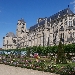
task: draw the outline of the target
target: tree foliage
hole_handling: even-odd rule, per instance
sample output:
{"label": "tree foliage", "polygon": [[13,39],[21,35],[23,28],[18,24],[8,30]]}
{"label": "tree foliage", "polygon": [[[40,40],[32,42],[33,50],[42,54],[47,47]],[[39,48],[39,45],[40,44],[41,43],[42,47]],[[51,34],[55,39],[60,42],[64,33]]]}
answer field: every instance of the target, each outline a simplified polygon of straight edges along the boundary
{"label": "tree foliage", "polygon": [[65,56],[65,54],[63,46],[60,40],[58,47],[57,56],[56,63],[58,64],[63,63],[67,63]]}
{"label": "tree foliage", "polygon": [[[60,51],[61,50],[61,46],[63,50],[62,51],[64,50],[65,53],[75,53],[75,44],[73,44],[63,45],[65,46],[61,45],[61,42],[60,44],[60,48],[58,44],[58,46],[45,46],[47,47],[43,46],[37,46],[39,47],[36,46],[23,48],[21,49],[14,49],[4,50],[3,49],[1,53],[5,52],[9,53],[7,52],[12,52],[12,54],[21,54],[22,51],[26,51],[28,57],[30,54],[30,53],[34,55],[34,53],[38,53],[39,55],[43,55],[47,56],[48,53],[58,53],[58,47]],[[59,53],[60,56],[61,54],[63,52],[59,51],[60,55]]]}

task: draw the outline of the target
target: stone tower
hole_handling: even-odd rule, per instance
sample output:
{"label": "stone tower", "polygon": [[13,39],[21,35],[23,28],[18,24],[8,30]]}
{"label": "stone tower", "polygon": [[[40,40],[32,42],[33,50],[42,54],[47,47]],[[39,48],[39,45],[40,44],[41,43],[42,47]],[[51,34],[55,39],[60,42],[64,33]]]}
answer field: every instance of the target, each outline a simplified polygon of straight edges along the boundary
{"label": "stone tower", "polygon": [[26,21],[25,23],[24,19],[20,19],[22,20],[18,20],[16,33],[17,39],[17,48],[25,47],[24,46],[24,44],[26,32],[27,28],[26,30]]}
{"label": "stone tower", "polygon": [[26,32],[26,21],[25,23],[24,19],[21,18],[21,20],[18,20],[17,27],[16,34],[18,38],[21,37],[23,37],[25,32]]}

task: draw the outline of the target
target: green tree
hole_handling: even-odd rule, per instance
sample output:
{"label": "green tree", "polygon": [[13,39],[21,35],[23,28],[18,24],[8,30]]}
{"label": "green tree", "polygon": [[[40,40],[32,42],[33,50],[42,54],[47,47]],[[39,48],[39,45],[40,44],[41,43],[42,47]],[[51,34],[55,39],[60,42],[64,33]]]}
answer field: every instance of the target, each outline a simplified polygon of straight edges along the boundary
{"label": "green tree", "polygon": [[64,63],[64,64],[67,63],[65,56],[65,55],[62,43],[61,42],[60,40],[58,47],[57,53],[57,57],[56,62],[57,64]]}
{"label": "green tree", "polygon": [[32,48],[31,46],[31,52],[34,56],[34,53],[37,53],[37,46],[33,46]]}
{"label": "green tree", "polygon": [[48,51],[48,47],[42,47],[42,55],[43,55],[47,56],[49,49]]}
{"label": "green tree", "polygon": [[42,54],[43,48],[42,46],[38,46],[37,48],[37,52],[40,56]]}
{"label": "green tree", "polygon": [[31,49],[31,47],[26,47],[27,55],[27,57],[30,57]]}

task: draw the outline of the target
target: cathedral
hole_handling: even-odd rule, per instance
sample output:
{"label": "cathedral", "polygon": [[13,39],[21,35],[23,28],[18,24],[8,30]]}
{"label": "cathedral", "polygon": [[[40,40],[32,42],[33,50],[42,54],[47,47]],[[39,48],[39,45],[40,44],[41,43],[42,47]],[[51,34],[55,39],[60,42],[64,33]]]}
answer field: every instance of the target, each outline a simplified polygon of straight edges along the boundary
{"label": "cathedral", "polygon": [[38,19],[36,24],[32,26],[28,29],[26,27],[26,21],[25,23],[24,19],[22,19],[18,20],[16,32],[16,35],[13,35],[15,34],[11,32],[7,33],[5,37],[3,37],[3,49],[10,49],[23,48],[37,46],[51,46],[58,45],[60,40],[61,40],[63,44],[74,44],[75,42],[75,14],[71,11],[69,7],[67,8],[62,10],[48,17],[42,18],[40,18]]}

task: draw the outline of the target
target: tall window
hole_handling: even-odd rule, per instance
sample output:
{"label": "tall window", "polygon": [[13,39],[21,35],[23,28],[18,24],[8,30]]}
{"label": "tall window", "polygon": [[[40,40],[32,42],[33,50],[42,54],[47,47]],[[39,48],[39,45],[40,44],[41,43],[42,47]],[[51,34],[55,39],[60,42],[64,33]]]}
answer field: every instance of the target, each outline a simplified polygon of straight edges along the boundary
{"label": "tall window", "polygon": [[75,37],[75,32],[73,32],[73,37]]}
{"label": "tall window", "polygon": [[62,32],[61,34],[61,40],[62,38]]}
{"label": "tall window", "polygon": [[64,37],[64,32],[63,34],[63,39]]}
{"label": "tall window", "polygon": [[49,36],[48,39],[47,46],[49,46]]}
{"label": "tall window", "polygon": [[8,45],[8,41],[7,39],[7,43]]}
{"label": "tall window", "polygon": [[69,21],[69,26],[72,26],[72,21]]}
{"label": "tall window", "polygon": [[75,27],[75,19],[74,17],[73,24]]}

